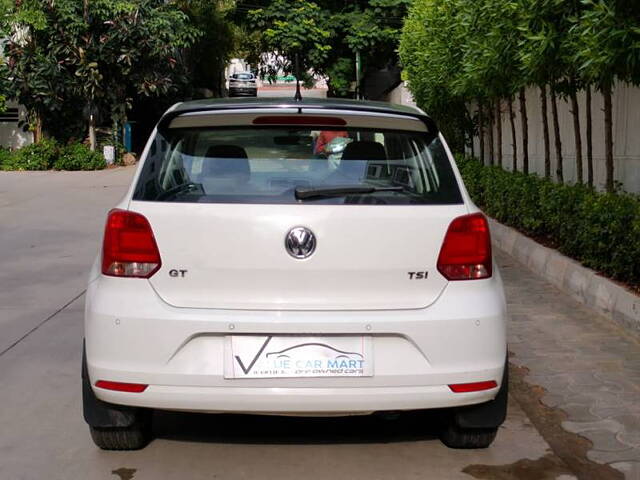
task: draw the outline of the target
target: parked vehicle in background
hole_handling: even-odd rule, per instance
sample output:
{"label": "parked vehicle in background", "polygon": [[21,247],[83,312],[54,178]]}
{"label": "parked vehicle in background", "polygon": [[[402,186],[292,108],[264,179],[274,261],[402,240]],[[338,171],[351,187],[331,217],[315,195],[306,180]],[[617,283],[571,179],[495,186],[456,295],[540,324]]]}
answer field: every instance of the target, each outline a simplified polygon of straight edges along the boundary
{"label": "parked vehicle in background", "polygon": [[[152,410],[325,416],[435,409],[440,413],[443,443],[453,448],[483,448],[490,445],[507,412],[506,311],[502,282],[492,256],[488,221],[469,198],[450,152],[434,121],[418,109],[371,102],[309,99],[297,102],[270,99],[184,102],[171,108],[162,118],[146,148],[130,190],[107,218],[102,249],[92,269],[86,296],[83,383],[84,415],[95,443],[102,449],[142,449],[151,439]],[[314,132],[340,132],[318,156],[312,147]]]}
{"label": "parked vehicle in background", "polygon": [[257,96],[257,81],[255,75],[250,72],[241,72],[232,74],[229,79],[229,96],[234,97],[249,96],[253,97]]}

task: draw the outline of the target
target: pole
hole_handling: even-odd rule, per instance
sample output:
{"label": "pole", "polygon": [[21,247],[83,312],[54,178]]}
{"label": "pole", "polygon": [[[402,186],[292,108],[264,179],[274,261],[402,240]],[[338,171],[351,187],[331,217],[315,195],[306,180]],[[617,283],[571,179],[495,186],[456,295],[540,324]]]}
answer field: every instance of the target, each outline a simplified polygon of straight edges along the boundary
{"label": "pole", "polygon": [[358,99],[362,99],[361,90],[361,84],[360,86],[361,80],[360,81],[361,75],[361,60],[360,51],[356,51],[356,85],[355,98]]}
{"label": "pole", "polygon": [[295,55],[295,59],[296,81],[296,92],[294,98],[295,101],[302,101],[302,97],[301,95],[299,78],[300,76],[299,59],[299,55],[297,52]]}

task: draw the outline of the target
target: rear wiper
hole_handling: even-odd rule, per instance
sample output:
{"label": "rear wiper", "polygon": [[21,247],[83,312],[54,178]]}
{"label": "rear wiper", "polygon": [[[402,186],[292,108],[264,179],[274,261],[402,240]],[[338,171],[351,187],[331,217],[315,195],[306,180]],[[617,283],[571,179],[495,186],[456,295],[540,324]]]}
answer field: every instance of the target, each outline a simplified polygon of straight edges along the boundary
{"label": "rear wiper", "polygon": [[295,190],[295,197],[300,200],[312,198],[322,197],[343,196],[353,194],[368,194],[377,192],[392,191],[403,191],[403,187],[398,186],[378,187],[366,185],[340,185],[342,186],[319,187],[320,188],[308,187],[297,187]]}

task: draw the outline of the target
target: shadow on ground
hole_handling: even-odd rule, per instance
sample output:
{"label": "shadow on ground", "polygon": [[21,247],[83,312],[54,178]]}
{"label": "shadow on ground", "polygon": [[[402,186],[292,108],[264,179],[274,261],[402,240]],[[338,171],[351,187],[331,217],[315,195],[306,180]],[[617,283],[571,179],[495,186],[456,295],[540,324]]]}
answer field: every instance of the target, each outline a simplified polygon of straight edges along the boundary
{"label": "shadow on ground", "polygon": [[418,411],[393,415],[376,415],[341,417],[293,417],[248,415],[202,414],[171,412],[154,412],[154,434],[156,438],[180,441],[247,444],[340,444],[385,443],[437,439],[446,413]]}

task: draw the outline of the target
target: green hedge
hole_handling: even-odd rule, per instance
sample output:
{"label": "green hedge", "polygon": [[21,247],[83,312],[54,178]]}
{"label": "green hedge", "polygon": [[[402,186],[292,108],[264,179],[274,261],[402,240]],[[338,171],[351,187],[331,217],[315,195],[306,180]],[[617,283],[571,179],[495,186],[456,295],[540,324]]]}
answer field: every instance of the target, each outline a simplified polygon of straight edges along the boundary
{"label": "green hedge", "polygon": [[92,170],[105,168],[106,164],[102,155],[97,152],[91,152],[89,148],[81,144],[74,144],[61,146],[51,139],[44,139],[38,143],[26,146],[12,152],[5,149],[0,149],[0,170],[47,170],[53,168],[57,170]]}
{"label": "green hedge", "polygon": [[45,139],[36,144],[31,144],[21,148],[13,152],[3,160],[2,167],[5,170],[46,170],[50,169],[58,153],[58,146],[55,140]]}
{"label": "green hedge", "polygon": [[457,162],[468,190],[475,202],[488,215],[556,249],[590,267],[612,278],[634,285],[640,285],[640,196],[623,193],[610,194],[597,192],[587,186],[558,184],[538,176],[506,171],[498,167],[485,167],[476,159],[457,157]]}
{"label": "green hedge", "polygon": [[59,155],[55,160],[52,167],[57,170],[93,170],[105,168],[106,164],[103,155],[96,151],[92,151],[86,146],[82,144],[71,144],[60,149]]}
{"label": "green hedge", "polygon": [[4,148],[0,147],[0,170],[2,170],[3,165],[8,163],[10,160],[12,155],[10,151]]}

